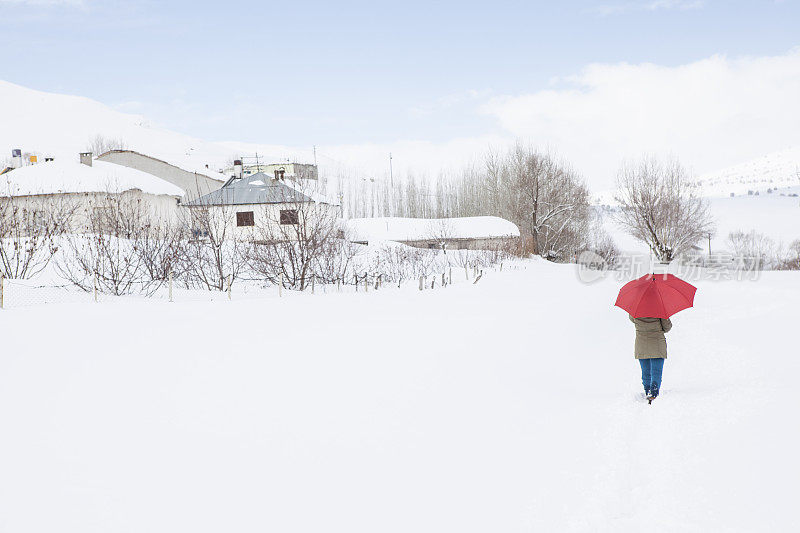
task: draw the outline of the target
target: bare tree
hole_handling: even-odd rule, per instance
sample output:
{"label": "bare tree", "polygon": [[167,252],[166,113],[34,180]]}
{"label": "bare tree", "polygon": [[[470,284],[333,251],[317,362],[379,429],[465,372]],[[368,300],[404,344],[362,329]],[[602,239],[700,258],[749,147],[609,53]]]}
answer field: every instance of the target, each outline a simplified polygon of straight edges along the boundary
{"label": "bare tree", "polygon": [[646,244],[660,261],[670,262],[678,256],[689,251],[691,247],[714,231],[714,225],[706,202],[697,196],[690,187],[684,170],[676,160],[664,163],[652,158],[644,158],[640,162],[623,166],[617,175],[617,202],[621,205],[616,221],[635,238]]}
{"label": "bare tree", "polygon": [[85,151],[98,155],[102,154],[111,150],[125,150],[128,146],[122,138],[114,138],[106,137],[98,133],[95,137],[88,142]]}
{"label": "bare tree", "polygon": [[130,294],[136,292],[150,293],[158,287],[148,277],[144,259],[137,249],[151,228],[150,212],[139,199],[127,194],[107,193],[100,202],[92,206],[87,218],[86,234],[72,233],[64,237],[65,244],[63,252],[56,260],[56,269],[62,277],[84,290],[91,291],[96,284],[99,291],[117,295]]}
{"label": "bare tree", "polygon": [[201,287],[211,290],[223,291],[239,277],[245,267],[245,243],[235,235],[235,209],[229,205],[219,205],[202,204],[189,207],[186,213],[188,219],[186,224],[189,229],[190,237],[184,248],[182,267],[183,280],[187,287]]}
{"label": "bare tree", "polygon": [[487,186],[491,188],[497,212],[517,224],[523,235],[530,239],[529,251],[534,254],[563,259],[573,254],[583,243],[589,215],[588,190],[578,175],[564,163],[557,160],[551,155],[517,145],[505,155],[489,154],[486,163],[488,177]]}
{"label": "bare tree", "polygon": [[64,198],[16,198],[0,198],[0,273],[7,278],[26,279],[36,275],[45,269],[59,249],[59,239],[68,229],[76,208],[76,204]]}
{"label": "bare tree", "polygon": [[321,263],[330,266],[334,258],[326,255],[352,251],[339,248],[333,241],[337,236],[339,230],[338,217],[338,208],[325,203],[304,200],[309,197],[303,194],[303,200],[295,200],[266,206],[254,229],[247,256],[250,268],[272,283],[283,283],[284,287],[304,290]]}

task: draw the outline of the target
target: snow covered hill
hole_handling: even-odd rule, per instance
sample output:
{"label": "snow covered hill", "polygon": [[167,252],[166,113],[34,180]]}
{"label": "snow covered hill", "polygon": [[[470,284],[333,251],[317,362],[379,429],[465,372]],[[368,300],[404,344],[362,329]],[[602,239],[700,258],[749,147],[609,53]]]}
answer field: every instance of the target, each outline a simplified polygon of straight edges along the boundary
{"label": "snow covered hill", "polygon": [[[797,272],[766,272],[758,282],[698,282],[697,306],[674,316],[661,396],[651,407],[640,399],[639,369],[633,357],[633,328],[622,310],[612,307],[620,281],[581,285],[572,266],[534,261],[524,270],[489,271],[477,285],[464,283],[433,291],[387,289],[355,294],[289,294],[283,298],[177,303],[128,299],[98,304],[56,305],[0,312],[3,339],[0,361],[0,531],[102,533],[110,531],[203,532],[526,532],[535,531],[616,532],[799,531],[800,518],[793,508],[800,499],[796,380],[800,361],[792,351],[800,278]],[[312,306],[314,321],[299,320]]]}
{"label": "snow covered hill", "polygon": [[[258,153],[264,161],[274,162],[290,160],[312,163],[316,156],[310,145],[307,149],[271,144],[250,144],[236,141],[224,142],[211,142],[161,128],[142,116],[123,113],[99,102],[87,98],[38,91],[0,80],[0,166],[10,156],[12,148],[20,148],[24,152],[44,156],[73,159],[98,135],[114,140],[119,139],[129,148],[158,158],[188,169],[209,167],[214,170],[223,169],[234,157],[249,156]],[[321,154],[319,157],[326,171],[343,166],[339,162]]]}
{"label": "snow covered hill", "polygon": [[714,172],[699,176],[693,182],[699,189],[701,195],[706,197],[738,195],[747,195],[749,191],[765,194],[770,189],[780,189],[800,185],[800,146],[773,153]]}
{"label": "snow covered hill", "polygon": [[129,148],[173,162],[202,167],[207,163],[217,170],[236,154],[233,149],[157,127],[141,116],[122,113],[100,103],[87,98],[41,92],[0,80],[0,163],[11,156],[11,150],[17,148],[40,156],[73,159],[98,135],[111,139],[122,139]]}

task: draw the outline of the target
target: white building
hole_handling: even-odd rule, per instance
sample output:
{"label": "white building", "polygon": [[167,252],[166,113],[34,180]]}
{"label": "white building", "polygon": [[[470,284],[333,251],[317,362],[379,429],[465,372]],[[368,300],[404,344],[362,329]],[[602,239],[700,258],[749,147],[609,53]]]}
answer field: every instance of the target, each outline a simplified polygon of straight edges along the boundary
{"label": "white building", "polygon": [[[287,180],[276,179],[263,173],[259,173],[231,179],[222,188],[184,204],[185,208],[194,210],[193,220],[198,220],[198,213],[210,213],[218,226],[231,227],[238,239],[251,239],[255,234],[267,235],[274,239],[289,238],[296,234],[299,226],[309,227],[326,221],[336,223],[340,215],[340,208],[337,203],[314,191]],[[205,228],[195,227],[196,232],[206,232]]]}
{"label": "white building", "polygon": [[180,187],[147,173],[102,161],[93,161],[83,156],[83,162],[61,160],[35,164],[12,170],[0,175],[0,200],[22,208],[33,208],[47,202],[57,202],[73,206],[75,210],[69,230],[79,232],[88,229],[89,218],[93,209],[102,209],[110,196],[128,198],[141,203],[144,212],[153,220],[176,221],[179,215],[179,201],[186,193]]}

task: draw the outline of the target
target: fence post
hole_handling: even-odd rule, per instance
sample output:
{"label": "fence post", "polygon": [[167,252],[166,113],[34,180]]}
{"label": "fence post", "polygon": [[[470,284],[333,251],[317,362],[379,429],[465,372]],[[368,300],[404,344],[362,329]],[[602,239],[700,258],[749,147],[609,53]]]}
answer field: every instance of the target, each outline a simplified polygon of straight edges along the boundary
{"label": "fence post", "polygon": [[94,271],[93,278],[93,295],[95,303],[98,301],[98,294],[97,281],[97,273],[98,272]]}
{"label": "fence post", "polygon": [[423,277],[421,274],[419,281],[419,289],[421,292],[424,288],[424,282]]}
{"label": "fence post", "polygon": [[228,292],[227,290],[228,295],[228,299],[231,300],[232,298],[232,285],[233,277],[231,273],[228,277]]}
{"label": "fence post", "polygon": [[468,264],[465,264],[464,269],[465,267],[465,276],[466,280],[469,280],[469,275]]}
{"label": "fence post", "polygon": [[452,285],[452,267],[449,267],[449,277],[448,284]]}
{"label": "fence post", "polygon": [[173,271],[170,269],[168,277],[169,281],[169,302],[173,302]]}
{"label": "fence post", "polygon": [[311,293],[314,294],[315,292],[315,276],[316,275],[312,274],[311,285]]}
{"label": "fence post", "polygon": [[369,284],[368,273],[365,272],[364,276],[365,286],[365,292],[369,292]]}
{"label": "fence post", "polygon": [[337,292],[340,292],[341,288],[340,286],[341,280],[341,278],[337,277],[337,281],[336,279],[337,285]]}
{"label": "fence post", "polygon": [[278,288],[279,297],[282,297],[283,279],[283,273],[281,270]]}
{"label": "fence post", "polygon": [[504,271],[503,270],[503,262],[501,262],[500,265],[500,272]]}
{"label": "fence post", "polygon": [[4,309],[4,277],[1,273],[0,276],[0,309]]}
{"label": "fence post", "polygon": [[442,276],[441,283],[442,287],[445,287],[446,285],[446,276],[444,272],[443,271]]}

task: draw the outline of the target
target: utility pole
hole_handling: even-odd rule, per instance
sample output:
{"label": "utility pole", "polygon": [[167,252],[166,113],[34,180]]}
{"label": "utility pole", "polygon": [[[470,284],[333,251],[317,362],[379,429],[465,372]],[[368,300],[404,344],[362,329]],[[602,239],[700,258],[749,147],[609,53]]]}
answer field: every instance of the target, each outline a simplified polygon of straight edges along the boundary
{"label": "utility pole", "polygon": [[708,250],[709,258],[712,254],[711,245],[711,239],[712,235],[709,231],[708,236]]}

